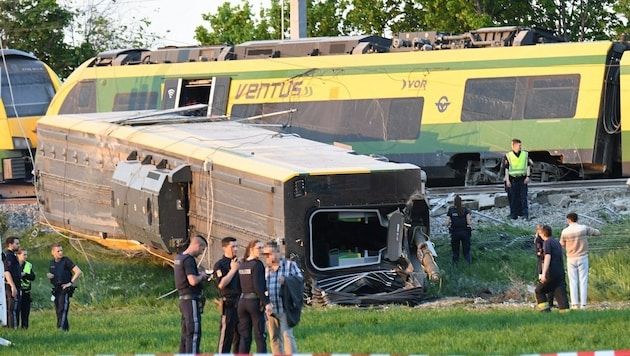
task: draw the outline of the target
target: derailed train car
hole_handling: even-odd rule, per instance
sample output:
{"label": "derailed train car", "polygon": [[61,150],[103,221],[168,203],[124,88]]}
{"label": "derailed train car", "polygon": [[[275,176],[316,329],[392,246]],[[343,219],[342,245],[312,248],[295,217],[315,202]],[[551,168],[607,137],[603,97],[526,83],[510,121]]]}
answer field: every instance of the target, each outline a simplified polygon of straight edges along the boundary
{"label": "derailed train car", "polygon": [[228,235],[236,237],[242,246],[254,239],[265,241],[275,240],[283,245],[286,256],[297,261],[305,271],[315,299],[323,303],[368,304],[387,302],[415,303],[421,299],[428,278],[439,279],[429,235],[428,203],[421,190],[421,169],[415,165],[384,162],[337,147],[234,122],[211,122],[206,118],[172,115],[151,117],[145,113],[109,113],[47,116],[38,123],[39,146],[36,161],[37,190],[45,222],[57,228],[109,246],[157,251],[171,259],[193,234],[201,234],[209,239],[208,253],[199,261],[207,268],[221,256],[220,239]]}

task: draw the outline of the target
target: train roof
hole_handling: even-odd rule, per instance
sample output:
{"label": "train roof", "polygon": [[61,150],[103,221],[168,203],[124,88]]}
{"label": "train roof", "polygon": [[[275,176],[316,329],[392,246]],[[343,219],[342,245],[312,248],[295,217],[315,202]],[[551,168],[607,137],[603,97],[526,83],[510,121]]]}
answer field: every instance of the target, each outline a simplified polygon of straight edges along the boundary
{"label": "train roof", "polygon": [[37,58],[33,55],[29,53],[20,50],[10,49],[0,49],[0,60],[3,60],[3,58],[8,57],[15,57],[28,59],[37,60]]}
{"label": "train roof", "polygon": [[77,136],[91,135],[104,136],[117,140],[131,142],[139,147],[188,160],[204,162],[231,167],[254,174],[284,181],[296,176],[313,175],[351,174],[405,170],[420,170],[417,166],[405,163],[384,162],[372,157],[355,154],[352,150],[301,138],[294,135],[287,135],[259,127],[232,121],[222,121],[180,122],[191,121],[191,117],[171,115],[161,117],[161,122],[148,125],[129,125],[137,115],[147,112],[124,112],[45,116],[38,123],[38,127],[67,132],[70,137],[75,131]]}
{"label": "train roof", "polygon": [[182,47],[172,46],[151,50],[141,48],[131,49],[110,50],[99,54],[89,62],[89,66],[110,66],[148,64],[243,60],[249,59],[352,55],[392,52],[445,50],[469,48],[508,47],[516,47],[550,43],[564,42],[564,39],[548,30],[533,27],[511,26],[483,28],[460,34],[453,34],[434,31],[406,32],[398,33],[392,38],[373,35],[359,35],[328,37],[310,37],[295,39],[249,41],[234,45],[226,44],[210,46],[188,46]]}

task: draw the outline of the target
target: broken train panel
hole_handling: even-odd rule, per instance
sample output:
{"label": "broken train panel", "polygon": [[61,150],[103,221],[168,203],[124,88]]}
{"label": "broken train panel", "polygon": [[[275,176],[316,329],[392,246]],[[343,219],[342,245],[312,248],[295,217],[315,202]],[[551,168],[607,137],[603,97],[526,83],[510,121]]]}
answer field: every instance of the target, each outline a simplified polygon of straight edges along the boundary
{"label": "broken train panel", "polygon": [[[36,163],[37,188],[45,222],[61,229],[106,245],[129,249],[148,248],[170,258],[185,245],[190,234],[199,233],[209,238],[209,250],[202,263],[210,267],[221,255],[220,239],[229,235],[236,237],[242,247],[254,239],[281,242],[287,256],[299,262],[309,279],[314,295],[324,303],[353,304],[415,301],[424,290],[427,269],[430,278],[440,278],[430,250],[428,204],[420,191],[421,171],[417,166],[379,161],[344,149],[237,123],[227,122],[181,122],[181,117],[165,117],[148,124],[137,119],[134,113],[65,115],[44,117],[38,125],[39,147]],[[335,298],[347,294],[353,298]]]}

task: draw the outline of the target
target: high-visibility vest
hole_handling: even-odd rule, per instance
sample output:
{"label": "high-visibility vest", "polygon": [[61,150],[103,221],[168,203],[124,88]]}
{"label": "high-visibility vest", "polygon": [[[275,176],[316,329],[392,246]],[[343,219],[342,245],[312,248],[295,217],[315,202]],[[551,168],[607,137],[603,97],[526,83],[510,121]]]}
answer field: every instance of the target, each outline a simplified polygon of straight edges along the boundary
{"label": "high-visibility vest", "polygon": [[[31,289],[31,281],[30,281],[23,278],[21,280],[21,287],[22,291],[30,291]],[[22,270],[25,274],[29,274],[32,273],[32,264],[27,261],[26,260]]]}
{"label": "high-visibility vest", "polygon": [[526,176],[527,172],[528,158],[528,153],[525,151],[521,151],[519,156],[516,156],[514,152],[510,151],[507,156],[509,163],[508,175],[515,177]]}

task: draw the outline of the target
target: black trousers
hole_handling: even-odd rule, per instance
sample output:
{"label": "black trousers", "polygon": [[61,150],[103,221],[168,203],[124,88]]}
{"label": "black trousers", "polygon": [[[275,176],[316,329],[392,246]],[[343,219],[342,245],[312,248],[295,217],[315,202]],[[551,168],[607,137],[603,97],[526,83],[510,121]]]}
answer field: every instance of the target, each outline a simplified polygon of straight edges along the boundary
{"label": "black trousers", "polygon": [[238,305],[238,331],[240,338],[239,354],[250,354],[250,350],[252,341],[252,328],[253,330],[253,339],[255,339],[256,345],[256,353],[267,353],[266,340],[266,322],[264,312],[261,307],[259,299],[250,299],[240,298]]}
{"label": "black trousers", "polygon": [[218,345],[217,350],[218,353],[227,354],[231,353],[235,354],[239,353],[239,344],[240,340],[238,330],[238,310],[237,312],[238,297],[234,298],[225,298],[221,300],[220,309],[221,318],[219,322],[219,326],[220,328]]}
{"label": "black trousers", "polygon": [[518,216],[529,217],[528,208],[528,185],[524,183],[526,177],[510,177],[511,187],[508,192],[509,201],[510,205],[510,215],[512,219],[517,219]]}
{"label": "black trousers", "polygon": [[555,276],[549,277],[543,284],[539,281],[535,289],[536,300],[540,310],[542,310],[551,308],[550,307],[548,296],[551,292],[553,294],[560,310],[568,309],[569,307],[568,298],[566,288],[566,283],[564,274],[561,276]]}
{"label": "black trousers", "polygon": [[464,258],[468,264],[472,263],[470,250],[471,248],[471,233],[466,229],[455,229],[451,234],[452,260],[453,265],[458,262],[460,254],[460,244],[462,249]]}
{"label": "black trousers", "polygon": [[59,330],[68,331],[69,327],[68,316],[70,304],[70,297],[67,291],[60,291],[54,295],[55,297],[55,306],[57,318],[57,327]]}
{"label": "black trousers", "polygon": [[199,301],[196,299],[188,299],[184,300],[179,300],[179,306],[181,314],[181,335],[180,340],[179,353],[192,354],[199,354],[201,341],[202,329],[201,310]]}
{"label": "black trousers", "polygon": [[20,311],[18,315],[19,321],[18,319],[18,324],[21,324],[22,329],[28,329],[29,325],[29,321],[32,301],[30,291],[28,292],[23,292],[20,301]]}

